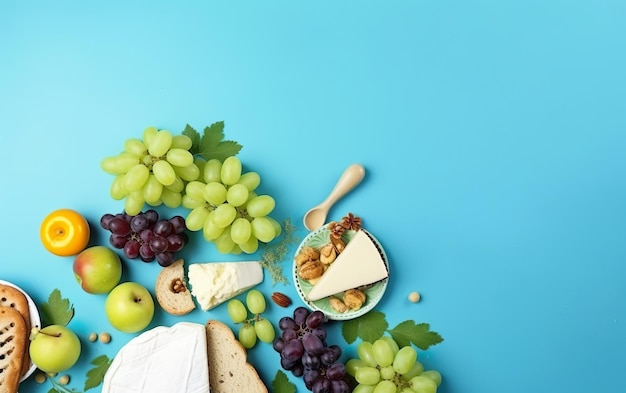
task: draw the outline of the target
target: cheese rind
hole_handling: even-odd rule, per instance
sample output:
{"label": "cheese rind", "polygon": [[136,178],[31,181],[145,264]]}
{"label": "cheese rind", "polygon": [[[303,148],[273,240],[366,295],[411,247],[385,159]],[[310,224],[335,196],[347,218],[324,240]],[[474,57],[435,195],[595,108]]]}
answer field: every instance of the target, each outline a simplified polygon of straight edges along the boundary
{"label": "cheese rind", "polygon": [[188,271],[188,277],[192,295],[196,298],[202,310],[206,311],[211,309],[225,301],[259,284],[263,281],[263,270],[259,262],[255,261],[248,262],[227,262],[195,263],[190,265]]}
{"label": "cheese rind", "polygon": [[319,280],[306,295],[306,299],[310,301],[314,301],[342,292],[346,290],[373,283],[388,277],[388,271],[380,252],[374,242],[363,230],[359,230],[348,243],[343,251],[341,252]]}
{"label": "cheese rind", "polygon": [[113,360],[104,377],[102,393],[143,393],[166,392],[205,393],[210,392],[208,361],[206,349],[206,333],[204,325],[188,322],[179,322],[171,327],[159,326],[147,331],[132,339],[121,348]]}

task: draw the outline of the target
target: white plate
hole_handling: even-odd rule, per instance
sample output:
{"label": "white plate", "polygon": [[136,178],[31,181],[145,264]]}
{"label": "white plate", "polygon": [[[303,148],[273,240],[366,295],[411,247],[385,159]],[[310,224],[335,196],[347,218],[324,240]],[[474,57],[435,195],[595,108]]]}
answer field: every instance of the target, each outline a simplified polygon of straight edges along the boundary
{"label": "white plate", "polygon": [[[16,285],[10,282],[0,280],[0,284],[1,284],[13,287],[17,289],[24,294],[27,300],[29,306],[29,310],[31,323],[31,328],[38,327],[36,328],[41,328],[41,322],[39,313],[35,303],[32,299],[26,292]],[[30,376],[37,368],[32,362],[28,370],[22,377],[20,380],[20,383]],[[30,336],[30,332],[26,333]]]}

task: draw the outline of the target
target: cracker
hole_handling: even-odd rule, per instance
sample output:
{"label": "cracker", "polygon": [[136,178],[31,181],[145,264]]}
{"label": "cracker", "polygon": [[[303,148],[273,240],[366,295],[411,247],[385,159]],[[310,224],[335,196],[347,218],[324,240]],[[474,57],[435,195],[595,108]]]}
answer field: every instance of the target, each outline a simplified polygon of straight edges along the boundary
{"label": "cracker", "polygon": [[25,322],[21,314],[15,308],[4,306],[0,306],[0,393],[17,393],[23,369],[22,365],[26,353],[27,343],[27,331]]}
{"label": "cracker", "polygon": [[[31,328],[30,311],[28,301],[25,295],[18,289],[10,285],[0,284],[0,306],[4,306],[13,308],[20,313],[25,323],[25,328],[28,335]],[[30,359],[28,353],[28,349],[26,348],[23,358],[22,375],[24,375],[30,367]]]}

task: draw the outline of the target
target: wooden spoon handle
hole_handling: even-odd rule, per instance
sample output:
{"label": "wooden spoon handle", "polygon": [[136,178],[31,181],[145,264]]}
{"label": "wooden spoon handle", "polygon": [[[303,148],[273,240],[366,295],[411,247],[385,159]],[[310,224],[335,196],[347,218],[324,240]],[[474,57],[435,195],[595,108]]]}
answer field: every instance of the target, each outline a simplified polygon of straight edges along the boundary
{"label": "wooden spoon handle", "polygon": [[365,170],[363,166],[359,164],[352,164],[345,170],[331,192],[322,204],[327,206],[331,206],[355,187],[361,182],[365,174]]}

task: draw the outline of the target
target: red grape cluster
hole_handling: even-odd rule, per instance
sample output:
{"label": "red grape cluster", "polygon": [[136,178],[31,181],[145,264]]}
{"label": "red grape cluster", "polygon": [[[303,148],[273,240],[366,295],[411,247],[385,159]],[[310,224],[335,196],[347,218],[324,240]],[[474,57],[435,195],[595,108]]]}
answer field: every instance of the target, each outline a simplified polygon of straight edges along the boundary
{"label": "red grape cluster", "polygon": [[311,312],[306,307],[298,307],[293,311],[293,316],[284,316],[279,321],[279,327],[283,334],[274,340],[273,347],[281,356],[281,366],[285,369],[291,371],[294,376],[303,377],[306,388],[315,393],[347,393],[351,391],[346,379],[346,372],[345,365],[338,361],[342,353],[341,348],[336,345],[326,346],[326,331],[323,327],[326,318],[323,312],[318,310]]}
{"label": "red grape cluster", "polygon": [[101,227],[111,232],[109,239],[111,245],[118,249],[123,249],[124,255],[130,259],[140,259],[145,262],[151,262],[156,259],[159,265],[165,267],[171,265],[175,260],[175,253],[179,251],[184,247],[188,240],[185,230],[185,219],[181,216],[175,216],[169,219],[159,219],[158,213],[151,209],[133,216],[125,213],[111,214],[107,213],[102,216],[100,222]]}

